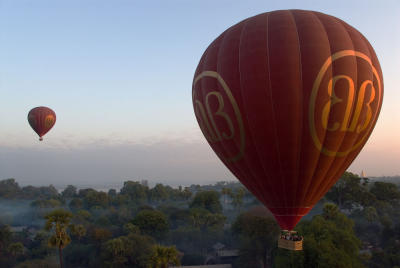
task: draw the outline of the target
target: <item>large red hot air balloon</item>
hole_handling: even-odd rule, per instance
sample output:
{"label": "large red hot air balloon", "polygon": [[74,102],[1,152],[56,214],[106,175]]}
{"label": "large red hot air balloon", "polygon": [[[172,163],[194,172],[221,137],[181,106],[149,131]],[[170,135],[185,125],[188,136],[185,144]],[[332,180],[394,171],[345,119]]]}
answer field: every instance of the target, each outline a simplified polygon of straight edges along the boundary
{"label": "large red hot air balloon", "polygon": [[32,109],[28,114],[28,121],[30,125],[33,129],[39,136],[39,140],[41,141],[43,140],[42,136],[44,136],[54,125],[56,121],[56,115],[54,111],[47,107],[40,106],[42,107],[37,107]]}
{"label": "large red hot air balloon", "polygon": [[228,168],[274,215],[282,229],[292,230],[299,221],[329,189],[349,166],[365,144],[375,125],[382,104],[383,90],[382,72],[376,55],[371,45],[361,33],[340,19],[319,12],[299,10],[281,10],[261,14],[247,19],[229,28],[213,41],[204,53],[195,72],[192,92],[194,111],[200,127],[211,147]]}

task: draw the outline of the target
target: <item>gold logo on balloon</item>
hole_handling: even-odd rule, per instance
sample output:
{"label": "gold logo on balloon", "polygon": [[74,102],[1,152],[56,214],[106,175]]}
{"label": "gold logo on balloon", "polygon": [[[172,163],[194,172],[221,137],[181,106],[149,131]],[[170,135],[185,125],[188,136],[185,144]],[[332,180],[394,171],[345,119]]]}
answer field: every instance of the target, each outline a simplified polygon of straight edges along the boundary
{"label": "gold logo on balloon", "polygon": [[45,118],[44,124],[46,128],[49,128],[53,126],[55,121],[55,119],[53,115],[47,115]]}
{"label": "gold logo on balloon", "polygon": [[[343,50],[334,54],[325,61],[314,82],[310,99],[309,114],[310,132],[315,145],[323,154],[330,156],[345,156],[352,151],[358,148],[365,140],[370,132],[368,130],[372,127],[372,123],[378,114],[378,108],[373,111],[370,104],[376,100],[380,106],[382,95],[382,89],[381,80],[377,71],[368,56],[360,52],[352,50]],[[360,60],[362,64],[368,64],[372,71],[373,79],[361,81],[358,90],[353,78],[345,74],[334,74],[333,63],[337,60],[342,59],[345,57],[352,57],[356,60]],[[345,149],[334,150],[324,147],[323,140],[328,135],[339,132],[343,135],[351,134],[358,136],[353,144]],[[341,120],[336,119],[336,121],[329,118],[331,110],[336,108],[344,108],[344,113]],[[316,111],[316,102],[318,98],[318,94],[326,94],[327,100],[320,109],[320,111]],[[332,75],[325,86],[321,86],[323,80],[328,70],[332,65]],[[339,96],[336,85],[339,83],[346,88],[344,96]],[[317,124],[320,124],[319,128],[323,130],[325,137],[319,137],[317,133]],[[316,120],[316,112],[321,112],[320,120]],[[376,84],[379,88],[374,88]]]}
{"label": "gold logo on balloon", "polygon": [[[200,127],[204,135],[210,144],[231,140],[236,141],[235,138],[238,133],[239,135],[238,147],[239,151],[234,155],[226,157],[223,159],[230,162],[237,161],[243,157],[245,146],[245,135],[242,117],[237,103],[232,94],[231,90],[221,76],[217,72],[211,71],[204,71],[195,78],[193,84],[193,95],[192,95],[195,114],[197,118]],[[210,91],[200,100],[195,98],[195,86],[200,80],[207,77],[212,78],[217,80],[223,91]],[[234,121],[226,111],[229,105],[233,109],[235,117]],[[217,124],[217,120],[223,120],[225,126],[225,130],[221,130],[221,126]],[[239,133],[235,132],[235,121],[237,124],[239,129]],[[211,104],[212,100],[217,107],[213,109]]]}

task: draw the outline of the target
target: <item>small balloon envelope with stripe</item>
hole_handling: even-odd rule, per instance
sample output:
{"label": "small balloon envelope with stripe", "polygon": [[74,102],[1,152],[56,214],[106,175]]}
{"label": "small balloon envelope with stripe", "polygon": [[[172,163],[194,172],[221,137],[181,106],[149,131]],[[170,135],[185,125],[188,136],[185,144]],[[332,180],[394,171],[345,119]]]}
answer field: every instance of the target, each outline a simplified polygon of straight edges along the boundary
{"label": "small balloon envelope with stripe", "polygon": [[43,136],[53,127],[56,121],[56,115],[54,111],[48,107],[40,106],[41,107],[36,107],[30,110],[28,114],[28,121],[33,130],[39,135],[39,140],[41,141],[43,140]]}

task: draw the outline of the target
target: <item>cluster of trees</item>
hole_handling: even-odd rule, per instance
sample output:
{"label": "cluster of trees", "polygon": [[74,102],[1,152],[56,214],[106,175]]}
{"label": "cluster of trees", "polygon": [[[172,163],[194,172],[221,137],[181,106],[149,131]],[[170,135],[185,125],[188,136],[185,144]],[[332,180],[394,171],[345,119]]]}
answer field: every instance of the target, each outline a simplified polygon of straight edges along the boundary
{"label": "cluster of trees", "polygon": [[138,182],[127,181],[119,192],[112,189],[106,193],[92,189],[78,189],[71,185],[58,194],[54,187],[21,187],[12,179],[0,181],[0,199],[5,200],[30,200],[30,212],[25,230],[14,232],[0,220],[0,267],[98,267],[167,267],[171,265],[203,265],[214,253],[213,246],[218,242],[231,249],[238,249],[240,254],[233,262],[234,267],[391,267],[400,266],[400,191],[396,185],[385,182],[371,182],[350,173],[345,173],[342,178],[328,193],[312,213],[314,217],[302,220],[296,228],[304,237],[304,250],[298,253],[276,248],[280,230],[271,214],[263,212],[255,212],[254,205],[260,204],[241,184],[220,182],[214,185],[172,188],[161,184],[151,188]]}
{"label": "cluster of trees", "polygon": [[357,236],[364,243],[363,248],[366,249],[363,254],[363,263],[373,267],[391,267],[400,266],[400,191],[398,185],[393,183],[378,181],[371,183],[369,179],[365,178],[363,179],[351,173],[345,173],[339,181],[332,188],[327,194],[326,198],[334,203],[352,219],[355,223],[354,229]]}

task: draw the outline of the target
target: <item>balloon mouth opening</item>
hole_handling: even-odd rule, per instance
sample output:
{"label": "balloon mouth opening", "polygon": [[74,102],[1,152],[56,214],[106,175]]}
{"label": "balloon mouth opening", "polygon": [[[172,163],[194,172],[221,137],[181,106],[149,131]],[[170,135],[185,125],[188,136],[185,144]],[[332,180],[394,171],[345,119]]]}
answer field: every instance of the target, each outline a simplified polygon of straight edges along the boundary
{"label": "balloon mouth opening", "polygon": [[304,215],[305,215],[310,211],[312,207],[308,206],[309,207],[269,207],[269,209],[272,213],[277,221],[279,226],[280,226],[281,230],[285,230],[292,231],[294,228]]}
{"label": "balloon mouth opening", "polygon": [[41,137],[40,136],[39,141],[43,141],[43,138]]}

